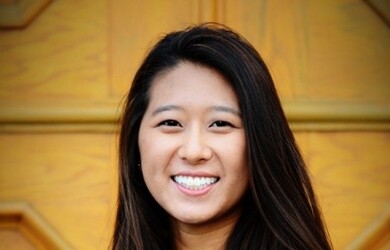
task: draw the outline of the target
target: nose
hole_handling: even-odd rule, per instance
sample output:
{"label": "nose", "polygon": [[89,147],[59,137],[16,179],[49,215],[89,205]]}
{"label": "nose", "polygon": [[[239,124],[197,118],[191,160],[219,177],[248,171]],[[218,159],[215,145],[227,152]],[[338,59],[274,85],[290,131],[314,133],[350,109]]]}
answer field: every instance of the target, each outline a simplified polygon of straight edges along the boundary
{"label": "nose", "polygon": [[194,127],[183,133],[183,137],[181,146],[178,150],[178,156],[182,159],[187,161],[192,164],[198,164],[206,161],[211,159],[213,153],[211,148],[209,147],[207,137],[205,134],[205,132],[198,128]]}

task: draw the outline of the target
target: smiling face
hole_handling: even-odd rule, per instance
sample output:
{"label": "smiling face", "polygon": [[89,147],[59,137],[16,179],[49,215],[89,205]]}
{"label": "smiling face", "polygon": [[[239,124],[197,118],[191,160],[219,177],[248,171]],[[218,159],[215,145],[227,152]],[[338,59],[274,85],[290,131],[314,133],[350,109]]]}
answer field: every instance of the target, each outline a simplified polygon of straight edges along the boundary
{"label": "smiling face", "polygon": [[240,210],[239,202],[248,187],[248,173],[246,161],[245,135],[238,102],[234,92],[224,77],[214,70],[187,62],[183,62],[154,79],[150,92],[150,102],[141,123],[138,141],[141,158],[142,173],[148,189],[154,198],[172,217],[175,222],[194,225],[230,219],[233,214],[238,214]]}

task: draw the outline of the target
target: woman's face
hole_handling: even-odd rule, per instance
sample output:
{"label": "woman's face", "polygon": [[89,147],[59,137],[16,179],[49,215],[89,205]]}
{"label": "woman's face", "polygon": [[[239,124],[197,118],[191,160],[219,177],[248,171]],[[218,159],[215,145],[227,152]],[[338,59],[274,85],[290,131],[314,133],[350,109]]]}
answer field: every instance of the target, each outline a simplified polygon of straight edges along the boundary
{"label": "woman's face", "polygon": [[203,224],[227,219],[240,211],[239,202],[248,187],[248,171],[246,161],[245,133],[236,96],[226,80],[217,72],[206,67],[184,62],[155,78],[150,93],[150,102],[142,121],[138,140],[141,158],[142,173],[147,187],[154,198],[172,217],[177,223],[194,224]]}

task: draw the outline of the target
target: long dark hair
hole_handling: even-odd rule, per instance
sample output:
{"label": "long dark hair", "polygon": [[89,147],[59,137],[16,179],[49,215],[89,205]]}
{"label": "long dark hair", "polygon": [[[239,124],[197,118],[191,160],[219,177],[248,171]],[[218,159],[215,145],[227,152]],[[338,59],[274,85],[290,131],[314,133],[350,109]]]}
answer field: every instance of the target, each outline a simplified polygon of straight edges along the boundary
{"label": "long dark hair", "polygon": [[149,93],[154,77],[162,72],[171,69],[183,61],[191,62],[215,69],[226,78],[234,90],[239,102],[246,135],[247,156],[249,171],[250,187],[243,200],[243,211],[227,241],[227,249],[332,249],[324,226],[307,171],[281,106],[274,84],[267,67],[258,53],[245,39],[225,26],[213,24],[203,24],[167,34],[153,47],[136,73],[124,107],[119,142],[119,192],[116,222],[112,245],[114,249],[175,249],[174,240],[168,214],[154,200],[145,185],[139,165],[140,159],[138,144],[138,136],[140,124],[149,102]]}

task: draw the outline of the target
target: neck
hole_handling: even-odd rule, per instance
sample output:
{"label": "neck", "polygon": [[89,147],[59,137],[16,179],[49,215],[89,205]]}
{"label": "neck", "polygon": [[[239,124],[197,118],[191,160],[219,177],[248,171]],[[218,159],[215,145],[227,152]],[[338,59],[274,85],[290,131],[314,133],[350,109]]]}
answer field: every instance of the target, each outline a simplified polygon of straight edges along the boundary
{"label": "neck", "polygon": [[238,218],[239,214],[235,214],[227,218],[222,221],[217,221],[210,223],[206,223],[201,225],[195,224],[197,225],[182,223],[183,222],[174,221],[174,229],[177,249],[180,250],[222,250],[226,248],[226,242]]}

